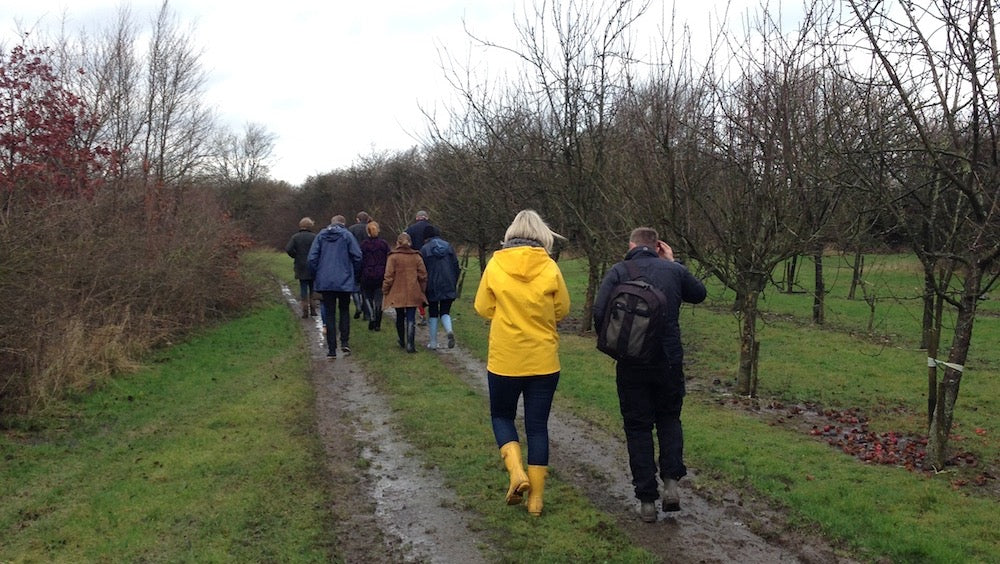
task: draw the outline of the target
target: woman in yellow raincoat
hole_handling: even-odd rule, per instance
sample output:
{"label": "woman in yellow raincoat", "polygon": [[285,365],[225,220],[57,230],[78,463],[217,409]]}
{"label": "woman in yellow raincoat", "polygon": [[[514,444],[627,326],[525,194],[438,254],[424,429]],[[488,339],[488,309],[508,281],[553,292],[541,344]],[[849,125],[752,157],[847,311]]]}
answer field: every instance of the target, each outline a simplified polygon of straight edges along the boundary
{"label": "woman in yellow raincoat", "polygon": [[[560,374],[560,364],[558,355],[559,337],[556,325],[569,311],[570,303],[569,293],[559,267],[549,256],[557,233],[553,232],[534,210],[523,210],[517,214],[506,232],[502,249],[495,252],[485,269],[475,298],[474,307],[479,315],[491,321],[487,370],[492,425],[497,444],[510,478],[506,499],[507,505],[517,505],[526,497],[527,510],[534,515],[541,515],[549,455],[548,418]],[[518,401],[523,395],[528,471],[523,466],[518,433],[514,423]]]}

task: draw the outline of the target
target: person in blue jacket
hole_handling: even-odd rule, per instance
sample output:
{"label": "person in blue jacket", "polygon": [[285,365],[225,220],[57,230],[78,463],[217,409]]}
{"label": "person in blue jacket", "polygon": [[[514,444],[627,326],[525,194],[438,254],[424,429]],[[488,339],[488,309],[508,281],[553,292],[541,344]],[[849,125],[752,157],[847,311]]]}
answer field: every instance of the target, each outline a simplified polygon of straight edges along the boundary
{"label": "person in blue jacket", "polygon": [[328,357],[337,358],[337,334],[340,334],[341,351],[345,356],[351,353],[349,342],[351,320],[350,315],[351,296],[357,286],[361,264],[362,254],[358,242],[345,226],[345,218],[341,215],[334,215],[331,220],[331,224],[317,234],[309,251],[308,262],[314,273],[314,289],[322,294],[323,304],[327,317],[327,331]]}
{"label": "person in blue jacket", "polygon": [[440,237],[440,231],[434,226],[429,224],[425,227],[423,235],[424,243],[420,250],[427,272],[428,279],[426,290],[429,338],[428,348],[433,350],[438,348],[437,336],[439,319],[446,333],[448,348],[454,348],[455,341],[450,313],[451,306],[457,295],[456,291],[460,268],[455,251],[449,243]]}

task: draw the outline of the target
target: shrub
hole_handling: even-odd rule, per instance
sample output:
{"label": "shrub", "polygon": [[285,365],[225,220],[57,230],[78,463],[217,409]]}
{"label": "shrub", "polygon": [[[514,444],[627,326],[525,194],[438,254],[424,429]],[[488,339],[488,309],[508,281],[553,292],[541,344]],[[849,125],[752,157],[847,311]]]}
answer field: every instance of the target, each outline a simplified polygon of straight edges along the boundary
{"label": "shrub", "polygon": [[93,198],[62,199],[8,217],[0,229],[0,303],[6,304],[0,317],[0,414],[24,413],[40,408],[71,390],[95,387],[104,378],[129,367],[145,351],[201,324],[239,310],[254,297],[250,286],[237,272],[242,251],[249,246],[244,235],[229,223],[209,193],[194,188],[159,201],[153,210],[141,184],[103,190]]}

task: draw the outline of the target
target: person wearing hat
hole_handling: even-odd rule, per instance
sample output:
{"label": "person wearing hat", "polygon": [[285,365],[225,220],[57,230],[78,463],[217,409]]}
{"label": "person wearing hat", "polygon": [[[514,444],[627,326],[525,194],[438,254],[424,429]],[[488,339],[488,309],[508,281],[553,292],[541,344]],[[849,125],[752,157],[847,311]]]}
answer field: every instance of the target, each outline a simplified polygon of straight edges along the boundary
{"label": "person wearing hat", "polygon": [[312,230],[315,221],[308,217],[304,217],[298,222],[299,229],[289,240],[285,248],[286,254],[293,259],[293,269],[295,278],[300,282],[300,304],[302,319],[317,315],[314,303],[313,286],[314,274],[308,263],[308,255],[313,241],[316,235]]}
{"label": "person wearing hat", "polygon": [[451,305],[458,295],[456,291],[460,268],[456,254],[451,244],[441,238],[438,228],[432,225],[426,225],[424,233],[424,243],[420,250],[427,272],[428,280],[426,290],[429,339],[428,348],[433,350],[438,348],[437,336],[439,319],[446,333],[447,348],[454,348],[455,341],[450,313]]}

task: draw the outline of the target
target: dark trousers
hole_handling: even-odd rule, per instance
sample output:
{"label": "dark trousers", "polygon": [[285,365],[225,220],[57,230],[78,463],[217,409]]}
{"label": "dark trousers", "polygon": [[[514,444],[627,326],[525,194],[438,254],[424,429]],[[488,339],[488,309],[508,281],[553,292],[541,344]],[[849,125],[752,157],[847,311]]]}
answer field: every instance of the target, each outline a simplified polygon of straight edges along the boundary
{"label": "dark trousers", "polygon": [[434,301],[429,303],[427,309],[428,318],[438,318],[444,315],[450,315],[451,306],[454,300],[448,299],[450,300]]}
{"label": "dark trousers", "polygon": [[338,329],[340,336],[340,342],[342,347],[348,346],[349,341],[351,317],[350,318],[351,292],[322,292],[323,302],[327,318],[327,338],[328,350],[332,352],[336,351]]}
{"label": "dark trousers", "polygon": [[488,380],[491,420],[497,446],[500,447],[509,442],[519,440],[515,422],[518,400],[523,395],[524,419],[528,465],[548,466],[549,457],[549,435],[547,426],[553,398],[558,384],[560,373],[535,376],[502,376],[487,372]]}
{"label": "dark trousers", "polygon": [[630,365],[618,363],[616,370],[616,381],[633,479],[635,495],[641,501],[654,501],[658,498],[657,467],[653,436],[654,427],[659,451],[659,475],[662,480],[678,479],[686,475],[686,468],[683,462],[683,432],[680,418],[685,390],[684,376],[682,366],[661,364],[653,365]]}

